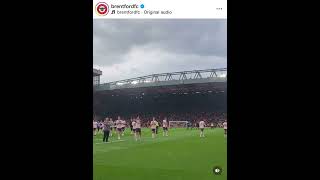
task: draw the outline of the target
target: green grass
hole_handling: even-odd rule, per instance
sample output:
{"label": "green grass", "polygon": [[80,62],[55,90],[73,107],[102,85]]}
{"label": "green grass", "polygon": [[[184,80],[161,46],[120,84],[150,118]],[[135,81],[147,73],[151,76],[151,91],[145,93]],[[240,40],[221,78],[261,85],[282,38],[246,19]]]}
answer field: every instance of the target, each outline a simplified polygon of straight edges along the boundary
{"label": "green grass", "polygon": [[[126,129],[125,136],[121,137],[122,141],[107,143],[102,143],[102,133],[94,137],[93,152],[93,172],[94,180],[182,180],[227,180],[227,141],[223,134],[223,129],[219,128],[213,130],[209,129],[205,129],[205,138],[199,138],[199,130],[173,129],[169,129],[169,137],[162,137],[162,129],[159,129],[159,135],[154,139],[151,138],[151,129],[142,129],[142,138],[141,142],[136,142],[130,134],[130,129]],[[223,170],[221,175],[214,175],[212,171],[214,166],[220,166]],[[117,141],[115,134],[108,141]]]}

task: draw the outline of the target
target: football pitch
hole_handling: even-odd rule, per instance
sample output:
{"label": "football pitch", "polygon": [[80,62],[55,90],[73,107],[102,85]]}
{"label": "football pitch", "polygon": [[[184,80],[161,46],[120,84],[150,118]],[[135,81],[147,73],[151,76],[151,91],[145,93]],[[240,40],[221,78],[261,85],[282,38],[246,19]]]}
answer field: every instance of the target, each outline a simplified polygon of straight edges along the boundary
{"label": "football pitch", "polygon": [[[195,129],[191,130],[186,130],[185,128],[169,129],[169,137],[162,137],[162,129],[160,129],[155,139],[151,139],[151,130],[146,128],[142,128],[142,137],[141,141],[136,142],[130,133],[130,129],[127,128],[124,135],[119,142],[113,130],[113,136],[109,138],[109,143],[102,143],[102,133],[100,132],[93,138],[93,174],[94,180],[183,180],[227,180],[227,140],[224,136],[224,132],[222,128],[209,129],[205,128],[205,137],[200,139],[199,135],[200,131]],[[218,175],[213,174],[213,167],[218,166],[222,168],[222,173]]]}

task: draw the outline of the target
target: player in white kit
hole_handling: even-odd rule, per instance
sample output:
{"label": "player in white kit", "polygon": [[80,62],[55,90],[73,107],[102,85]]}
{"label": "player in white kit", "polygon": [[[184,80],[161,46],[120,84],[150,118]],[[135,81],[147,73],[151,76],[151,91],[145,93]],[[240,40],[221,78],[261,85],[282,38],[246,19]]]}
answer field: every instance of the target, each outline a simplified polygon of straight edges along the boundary
{"label": "player in white kit", "polygon": [[116,127],[116,129],[118,136],[118,138],[119,140],[122,132],[122,119],[121,121],[120,116],[118,116],[118,118],[115,123]]}
{"label": "player in white kit", "polygon": [[168,136],[168,123],[167,118],[164,118],[162,125],[163,127],[163,136]]}
{"label": "player in white kit", "polygon": [[131,124],[133,133],[134,133],[134,137],[137,142],[136,126],[136,121],[137,120],[133,119]]}
{"label": "player in white kit", "polygon": [[156,125],[157,127],[156,121],[154,116],[153,119],[150,123],[150,127],[152,132],[152,138],[155,138],[156,130]]}
{"label": "player in white kit", "polygon": [[200,135],[200,137],[204,137],[204,131],[205,123],[202,119],[199,123]]}
{"label": "player in white kit", "polygon": [[93,133],[95,137],[97,133],[97,129],[96,131],[98,124],[97,122],[93,120]]}
{"label": "player in white kit", "polygon": [[110,123],[110,135],[108,136],[112,136],[113,135],[112,131],[113,133],[113,129],[115,129],[115,125],[112,119],[112,118],[109,119]]}
{"label": "player in white kit", "polygon": [[135,121],[136,122],[135,126],[136,125],[135,131],[136,137],[137,140],[141,140],[141,121],[139,117],[139,115]]}
{"label": "player in white kit", "polygon": [[224,131],[224,135],[226,138],[227,134],[227,122],[226,120],[223,124]]}
{"label": "player in white kit", "polygon": [[122,127],[121,128],[122,136],[124,136],[124,133],[126,125],[126,121],[124,120],[121,121]]}

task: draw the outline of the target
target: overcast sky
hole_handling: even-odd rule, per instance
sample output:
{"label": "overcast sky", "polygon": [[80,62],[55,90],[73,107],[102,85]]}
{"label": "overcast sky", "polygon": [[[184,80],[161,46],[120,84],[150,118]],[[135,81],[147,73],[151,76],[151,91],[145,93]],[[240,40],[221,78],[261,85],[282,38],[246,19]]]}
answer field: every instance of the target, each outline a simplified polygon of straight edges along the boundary
{"label": "overcast sky", "polygon": [[93,67],[102,70],[103,74],[101,78],[102,83],[130,78],[157,73],[161,73],[179,71],[200,69],[219,68],[227,66],[227,20],[111,20],[95,19],[93,25]]}

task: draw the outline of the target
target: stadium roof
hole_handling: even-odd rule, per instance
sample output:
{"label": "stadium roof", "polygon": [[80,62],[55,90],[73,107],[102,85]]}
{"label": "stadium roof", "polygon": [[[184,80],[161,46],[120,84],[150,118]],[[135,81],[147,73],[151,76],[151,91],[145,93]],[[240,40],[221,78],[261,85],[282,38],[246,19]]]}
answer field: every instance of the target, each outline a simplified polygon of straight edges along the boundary
{"label": "stadium roof", "polygon": [[222,68],[220,69],[210,69],[200,70],[186,71],[166,73],[155,74],[144,76],[128,79],[117,81],[102,84],[95,86],[95,91],[99,91],[118,90],[132,88],[139,88],[139,89],[143,88],[152,87],[169,86],[173,87],[179,85],[206,84],[213,84],[211,83],[218,84],[225,84],[222,86],[226,86],[227,78],[227,68]]}

